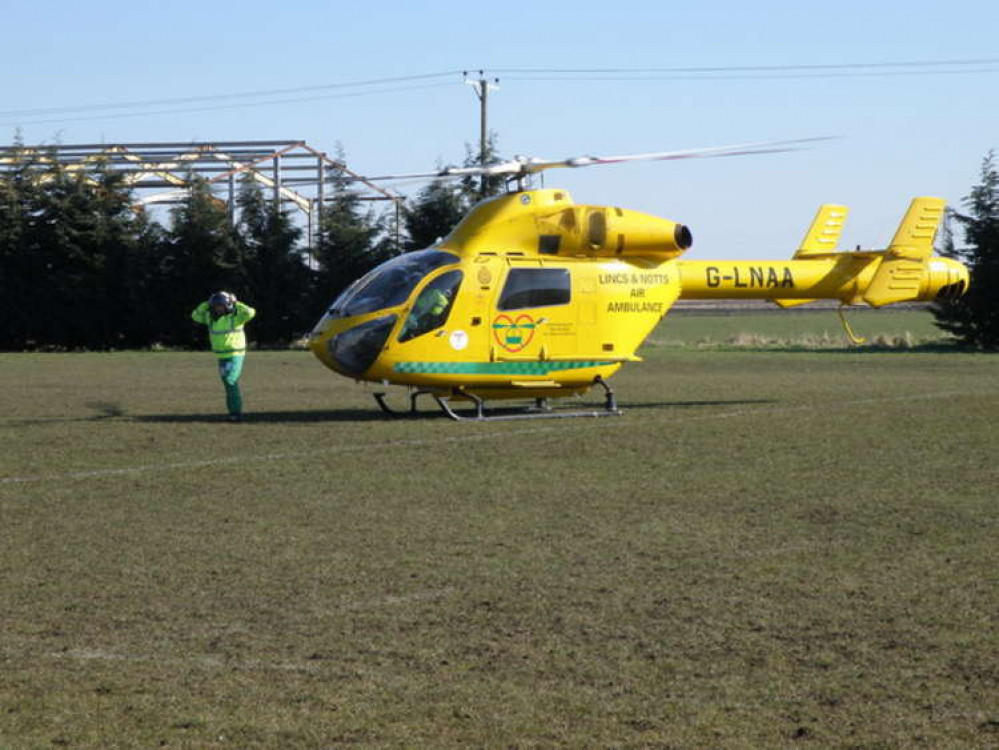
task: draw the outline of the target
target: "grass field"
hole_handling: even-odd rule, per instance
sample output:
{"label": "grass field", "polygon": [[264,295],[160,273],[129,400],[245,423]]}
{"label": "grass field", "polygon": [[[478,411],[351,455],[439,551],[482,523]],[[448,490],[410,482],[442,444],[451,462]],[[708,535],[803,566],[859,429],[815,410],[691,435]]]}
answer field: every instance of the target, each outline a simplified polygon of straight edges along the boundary
{"label": "grass field", "polygon": [[[758,305],[747,309],[731,309],[727,314],[701,314],[695,308],[670,314],[650,339],[649,345],[716,347],[723,346],[781,348],[841,349],[848,346],[842,324],[835,310],[829,308],[813,309],[806,307],[787,311],[771,306]],[[873,347],[908,348],[935,343],[946,339],[946,334],[934,326],[932,313],[925,309],[851,309],[845,316],[855,334],[866,339]]]}
{"label": "grass field", "polygon": [[222,421],[222,396],[211,355],[199,353],[0,354],[0,747],[361,747],[976,748],[999,746],[999,580],[996,446],[999,417],[999,356],[921,352],[703,350],[662,344],[644,349],[645,363],[627,366],[613,381],[626,412],[621,418],[458,424],[439,418],[384,420],[362,388],[329,374],[305,352],[253,352],[243,376],[249,420],[236,426]]}

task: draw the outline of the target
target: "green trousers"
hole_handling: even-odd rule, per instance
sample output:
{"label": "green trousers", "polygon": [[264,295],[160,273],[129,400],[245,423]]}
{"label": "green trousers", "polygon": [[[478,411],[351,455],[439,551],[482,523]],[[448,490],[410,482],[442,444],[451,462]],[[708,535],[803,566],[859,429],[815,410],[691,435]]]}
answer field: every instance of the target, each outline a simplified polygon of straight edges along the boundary
{"label": "green trousers", "polygon": [[227,410],[231,416],[240,416],[242,412],[242,398],[239,383],[243,365],[244,355],[235,355],[218,360],[219,373],[225,389]]}

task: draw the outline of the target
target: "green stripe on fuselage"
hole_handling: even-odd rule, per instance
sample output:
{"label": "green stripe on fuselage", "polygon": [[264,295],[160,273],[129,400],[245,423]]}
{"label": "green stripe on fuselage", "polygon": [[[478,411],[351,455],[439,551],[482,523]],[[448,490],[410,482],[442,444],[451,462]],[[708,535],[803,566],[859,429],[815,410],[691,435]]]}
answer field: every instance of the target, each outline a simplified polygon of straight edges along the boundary
{"label": "green stripe on fuselage", "polygon": [[395,372],[411,374],[464,374],[487,375],[517,375],[544,376],[553,372],[603,366],[609,363],[584,360],[552,362],[539,361],[529,362],[399,362],[393,368]]}

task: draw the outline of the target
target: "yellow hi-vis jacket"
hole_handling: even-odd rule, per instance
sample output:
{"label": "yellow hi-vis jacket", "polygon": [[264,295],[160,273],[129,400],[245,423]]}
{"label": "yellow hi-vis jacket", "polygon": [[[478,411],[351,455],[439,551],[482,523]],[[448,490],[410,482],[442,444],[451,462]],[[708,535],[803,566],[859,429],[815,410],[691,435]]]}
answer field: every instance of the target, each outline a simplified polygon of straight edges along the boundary
{"label": "yellow hi-vis jacket", "polygon": [[200,304],[192,313],[191,317],[196,322],[206,325],[208,329],[212,351],[221,358],[244,354],[246,349],[246,338],[243,326],[256,315],[255,309],[237,300],[233,313],[213,319],[207,301]]}

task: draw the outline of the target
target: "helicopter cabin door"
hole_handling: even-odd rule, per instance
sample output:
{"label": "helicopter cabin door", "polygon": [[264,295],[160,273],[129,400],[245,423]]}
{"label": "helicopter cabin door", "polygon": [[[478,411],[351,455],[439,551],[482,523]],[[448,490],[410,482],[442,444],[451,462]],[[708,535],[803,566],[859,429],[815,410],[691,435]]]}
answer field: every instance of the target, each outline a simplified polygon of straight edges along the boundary
{"label": "helicopter cabin door", "polygon": [[518,260],[507,256],[505,274],[495,299],[491,320],[491,358],[495,360],[522,361],[556,360],[574,357],[577,353],[577,313],[573,303],[572,272],[567,264],[554,265],[543,261]]}

